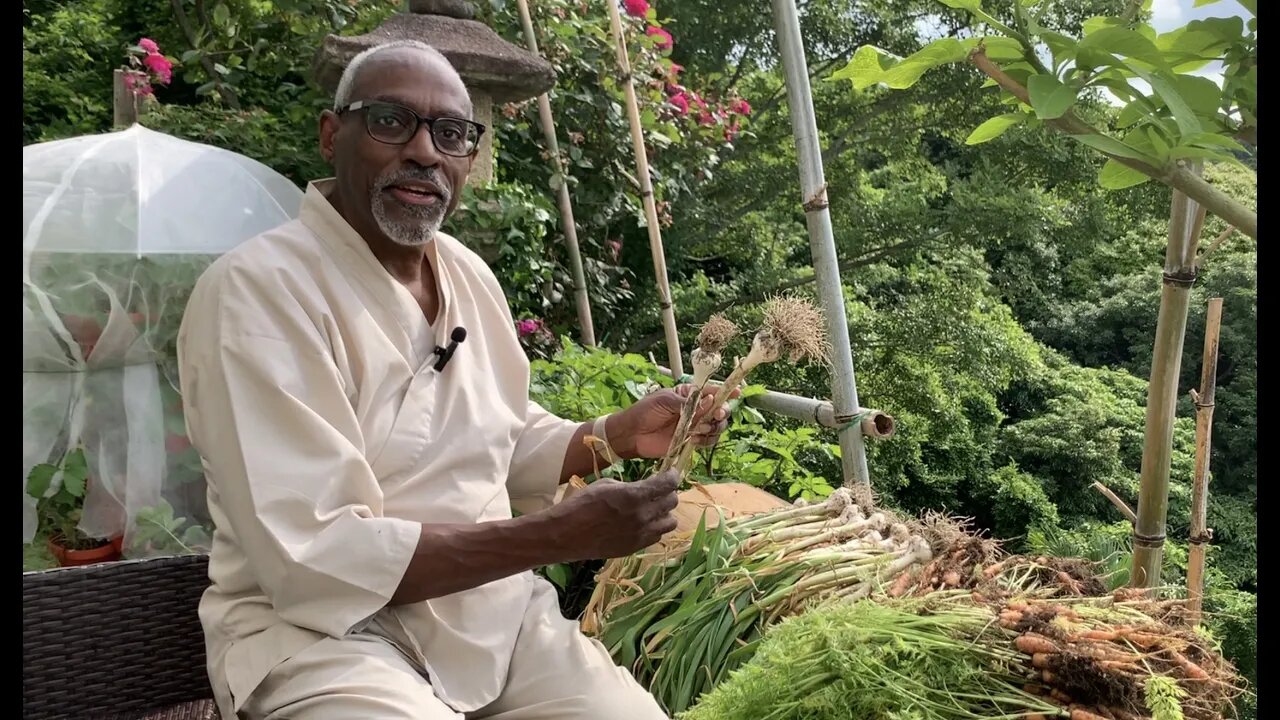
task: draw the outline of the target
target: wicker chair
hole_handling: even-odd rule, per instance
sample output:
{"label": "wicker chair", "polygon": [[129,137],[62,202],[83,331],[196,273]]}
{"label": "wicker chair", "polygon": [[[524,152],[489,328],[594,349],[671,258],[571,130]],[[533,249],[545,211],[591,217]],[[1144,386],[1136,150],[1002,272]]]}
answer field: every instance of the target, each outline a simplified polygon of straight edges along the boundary
{"label": "wicker chair", "polygon": [[206,556],[179,556],[23,573],[23,717],[35,720],[218,720],[205,667],[204,638],[197,614],[198,600],[208,584]]}

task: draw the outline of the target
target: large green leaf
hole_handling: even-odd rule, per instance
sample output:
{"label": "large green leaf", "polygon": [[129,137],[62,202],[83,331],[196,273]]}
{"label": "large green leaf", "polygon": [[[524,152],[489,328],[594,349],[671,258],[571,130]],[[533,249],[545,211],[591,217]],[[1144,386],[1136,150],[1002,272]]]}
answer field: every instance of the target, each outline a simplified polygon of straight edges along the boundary
{"label": "large green leaf", "polygon": [[1209,117],[1216,116],[1222,103],[1222,89],[1212,80],[1203,76],[1189,75],[1176,75],[1171,79],[1180,97],[1185,100],[1190,109],[1200,116]]}
{"label": "large green leaf", "polygon": [[1096,134],[1088,135],[1072,135],[1074,139],[1084,144],[1109,154],[1150,163],[1154,160],[1149,154],[1126,143],[1107,136]]}
{"label": "large green leaf", "polygon": [[879,48],[869,45],[865,45],[858,48],[847,65],[830,76],[829,80],[850,80],[854,88],[858,90],[863,90],[881,82],[885,72],[899,62],[899,58]]}
{"label": "large green leaf", "polygon": [[1125,64],[1140,77],[1148,82],[1156,93],[1169,109],[1182,134],[1186,135],[1201,132],[1202,127],[1197,117],[1185,100],[1181,97],[1169,75],[1162,72],[1149,72],[1130,61]]}
{"label": "large green leaf", "polygon": [[942,65],[962,61],[968,57],[969,52],[961,41],[953,38],[946,38],[931,43],[885,71],[882,80],[888,86],[895,89],[906,89],[914,85],[926,71]]}
{"label": "large green leaf", "polygon": [[[1164,65],[1164,56],[1152,40],[1133,30],[1122,27],[1107,27],[1085,36],[1078,45],[1078,51],[1088,51],[1108,53],[1121,57],[1136,59],[1154,65]],[[1094,55],[1086,55],[1092,59]]]}
{"label": "large green leaf", "polygon": [[1032,75],[1028,80],[1028,92],[1031,105],[1040,119],[1055,119],[1061,117],[1074,103],[1076,99],[1076,90],[1062,83],[1055,77],[1045,74]]}
{"label": "large green leaf", "polygon": [[1244,146],[1234,139],[1225,135],[1214,133],[1199,133],[1184,137],[1180,144],[1191,146],[1214,147],[1221,147],[1243,152],[1245,150]]}
{"label": "large green leaf", "polygon": [[991,118],[979,125],[968,137],[965,142],[970,145],[974,145],[989,141],[1003,134],[1010,128],[1022,122],[1026,118],[1026,114],[1020,112],[1003,114]]}
{"label": "large green leaf", "polygon": [[981,10],[981,4],[980,0],[938,0],[943,4],[953,8],[971,11],[977,11]]}
{"label": "large green leaf", "polygon": [[31,496],[38,499],[43,498],[50,488],[53,479],[57,471],[57,467],[47,463],[42,463],[33,467],[28,476],[27,493]]}
{"label": "large green leaf", "polygon": [[996,61],[1011,61],[1022,60],[1025,56],[1024,49],[1018,41],[1011,38],[1000,36],[990,36],[981,38],[970,38],[960,41],[967,54],[973,51],[981,43],[987,57]]}
{"label": "large green leaf", "polygon": [[1102,187],[1113,190],[1123,189],[1139,185],[1150,180],[1149,176],[1128,167],[1113,159],[1109,159],[1104,165],[1099,174],[1099,182]]}

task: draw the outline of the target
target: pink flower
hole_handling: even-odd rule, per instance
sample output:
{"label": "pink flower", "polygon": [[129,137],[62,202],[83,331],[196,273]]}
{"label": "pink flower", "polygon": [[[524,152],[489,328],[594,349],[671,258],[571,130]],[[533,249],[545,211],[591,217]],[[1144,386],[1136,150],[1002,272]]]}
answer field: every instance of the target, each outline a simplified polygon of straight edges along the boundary
{"label": "pink flower", "polygon": [[730,105],[730,110],[736,114],[745,115],[749,115],[751,112],[751,106],[745,99],[736,99]]}
{"label": "pink flower", "polygon": [[733,142],[740,130],[739,126],[736,122],[725,129],[725,138],[726,142]]}
{"label": "pink flower", "polygon": [[519,336],[524,337],[538,332],[542,326],[541,320],[535,319],[526,319],[517,321],[516,326]]}
{"label": "pink flower", "polygon": [[676,63],[671,63],[670,67],[668,71],[669,77],[674,78],[680,74],[683,70],[685,68],[681,65]]}
{"label": "pink flower", "polygon": [[143,38],[139,41],[138,46],[149,54],[159,54],[159,48],[156,42],[149,38]]}
{"label": "pink flower", "polygon": [[707,106],[705,102],[698,93],[693,93],[692,98],[695,105],[701,110],[705,110]]}
{"label": "pink flower", "polygon": [[144,64],[157,78],[161,84],[167,84],[171,81],[172,73],[172,65],[168,59],[161,55],[157,54],[150,54],[143,60]]}
{"label": "pink flower", "polygon": [[153,89],[145,76],[131,72],[125,74],[124,79],[125,88],[135,95],[142,96],[148,96],[153,94]]}
{"label": "pink flower", "polygon": [[646,17],[650,7],[646,0],[624,0],[623,4],[627,14],[635,17],[642,18]]}
{"label": "pink flower", "polygon": [[710,112],[703,110],[698,117],[698,124],[705,126],[711,125],[715,123],[715,118]]}
{"label": "pink flower", "polygon": [[672,105],[678,109],[681,115],[687,114],[689,110],[689,103],[687,98],[683,92],[670,96],[669,100]]}
{"label": "pink flower", "polygon": [[615,263],[619,262],[622,249],[622,241],[615,239],[607,241],[607,246],[609,247],[612,258]]}
{"label": "pink flower", "polygon": [[649,26],[646,30],[647,36],[658,38],[656,45],[659,49],[668,49],[672,47],[673,41],[671,34],[664,29],[653,26]]}

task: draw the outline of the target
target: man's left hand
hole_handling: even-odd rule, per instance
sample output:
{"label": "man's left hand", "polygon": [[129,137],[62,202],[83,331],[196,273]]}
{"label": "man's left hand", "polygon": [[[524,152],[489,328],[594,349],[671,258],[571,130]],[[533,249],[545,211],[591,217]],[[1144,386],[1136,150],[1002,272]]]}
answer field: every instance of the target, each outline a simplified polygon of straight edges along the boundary
{"label": "man's left hand", "polygon": [[[623,454],[641,458],[652,459],[663,457],[668,450],[686,400],[695,390],[692,384],[683,384],[673,389],[663,389],[646,396],[616,416],[618,430],[609,429],[609,439]],[[697,447],[706,447],[714,444],[728,427],[728,410],[722,406],[713,413],[708,412],[719,387],[705,386],[702,391],[702,397],[695,411],[690,438]],[[736,399],[740,392],[734,391],[730,397]]]}

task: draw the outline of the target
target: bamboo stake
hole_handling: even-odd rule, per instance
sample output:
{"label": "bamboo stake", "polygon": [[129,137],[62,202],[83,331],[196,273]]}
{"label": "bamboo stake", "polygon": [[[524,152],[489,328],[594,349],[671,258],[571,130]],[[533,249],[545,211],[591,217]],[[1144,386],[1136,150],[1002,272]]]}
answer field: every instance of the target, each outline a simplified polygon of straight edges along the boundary
{"label": "bamboo stake", "polygon": [[638,107],[622,23],[616,0],[604,0],[610,16],[611,33],[615,44],[636,161],[637,174],[646,217],[646,221],[666,340],[669,365],[678,377],[684,375],[683,362],[667,273],[665,257]]}
{"label": "bamboo stake", "polygon": [[[569,256],[572,272],[581,339],[584,345],[590,347],[596,344],[590,305],[581,255],[566,175],[559,152],[554,120],[548,94],[543,92],[538,98],[539,115],[546,145],[552,159],[553,167],[559,178],[558,198],[566,247]],[[531,54],[538,55],[539,51],[527,0],[516,0],[527,45]]]}
{"label": "bamboo stake", "polygon": [[1211,298],[1207,309],[1201,381],[1199,393],[1192,389],[1191,395],[1196,407],[1195,473],[1193,486],[1190,525],[1190,546],[1187,577],[1189,601],[1189,624],[1193,626],[1199,624],[1203,600],[1203,578],[1206,554],[1205,544],[1212,538],[1206,524],[1212,422],[1215,401],[1218,345],[1223,298]]}
{"label": "bamboo stake", "polygon": [[1135,588],[1150,588],[1160,580],[1166,528],[1173,434],[1181,360],[1192,285],[1195,278],[1198,231],[1204,219],[1204,208],[1180,191],[1175,191],[1172,197],[1161,301],[1158,315],[1147,401],[1143,454],[1136,523],[1134,527],[1134,550],[1130,583]]}
{"label": "bamboo stake", "polygon": [[827,188],[809,78],[809,73],[795,0],[772,0],[775,27],[785,79],[800,176],[802,208],[805,214],[818,296],[826,318],[832,350],[832,403],[842,426],[838,434],[841,451],[843,483],[846,487],[859,487],[864,494],[868,492],[870,480],[863,432],[856,417],[859,405],[842,281],[827,197]]}

